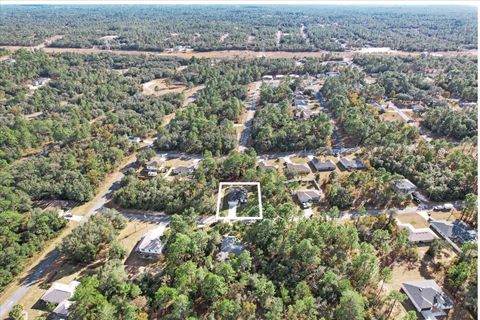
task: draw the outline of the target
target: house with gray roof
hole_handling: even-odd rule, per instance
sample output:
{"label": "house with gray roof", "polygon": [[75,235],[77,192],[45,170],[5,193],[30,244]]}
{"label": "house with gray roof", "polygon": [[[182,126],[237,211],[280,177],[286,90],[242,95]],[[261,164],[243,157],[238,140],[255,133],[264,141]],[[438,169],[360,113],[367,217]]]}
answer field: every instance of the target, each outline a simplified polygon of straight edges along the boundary
{"label": "house with gray roof", "polygon": [[194,173],[196,169],[196,167],[193,163],[192,165],[186,166],[179,166],[172,169],[172,173],[174,174],[183,175],[189,175]]}
{"label": "house with gray roof", "polygon": [[321,195],[320,191],[316,190],[300,190],[296,192],[295,193],[295,194],[298,200],[302,206],[302,208],[309,208],[312,203],[320,201]]}
{"label": "house with gray roof", "polygon": [[40,299],[48,303],[58,304],[64,301],[69,299],[74,294],[76,287],[81,283],[77,281],[72,281],[68,284],[64,284],[56,282],[46,291]]}
{"label": "house with gray roof", "polygon": [[332,171],[336,169],[336,165],[331,161],[330,160],[322,161],[316,157],[311,160],[312,166],[317,170],[315,171],[321,172],[328,171]]}
{"label": "house with gray roof", "polygon": [[462,244],[469,242],[476,242],[478,238],[477,232],[471,228],[463,222],[458,220],[454,221],[437,220],[435,221],[431,221],[430,226],[436,231],[443,237],[455,242]]}
{"label": "house with gray roof", "polygon": [[64,319],[68,314],[68,310],[75,302],[68,300],[74,295],[76,288],[81,283],[77,281],[72,281],[68,284],[64,284],[56,282],[46,291],[40,299],[45,302],[50,304],[54,304],[58,305],[51,311],[58,316]]}
{"label": "house with gray roof", "polygon": [[308,164],[298,164],[289,162],[285,162],[286,169],[295,174],[296,175],[306,175],[311,173],[311,170]]}
{"label": "house with gray roof", "polygon": [[360,159],[349,160],[349,159],[342,157],[341,159],[340,157],[340,162],[345,169],[349,171],[366,169],[366,166],[364,162]]}
{"label": "house with gray roof", "polygon": [[434,280],[422,280],[416,281],[406,282],[402,284],[402,288],[418,312],[421,313],[424,318],[430,320],[434,320],[438,317],[447,315],[446,311],[447,311],[453,308],[453,303],[450,299],[437,284]]}
{"label": "house with gray roof", "polygon": [[395,192],[405,194],[410,194],[416,191],[417,191],[417,186],[413,184],[410,180],[406,179],[401,179],[393,181],[392,187]]}
{"label": "house with gray roof", "polygon": [[215,258],[219,261],[223,261],[227,259],[231,254],[234,255],[239,255],[242,251],[246,250],[245,249],[244,245],[233,236],[225,236],[223,240],[221,246],[220,251]]}

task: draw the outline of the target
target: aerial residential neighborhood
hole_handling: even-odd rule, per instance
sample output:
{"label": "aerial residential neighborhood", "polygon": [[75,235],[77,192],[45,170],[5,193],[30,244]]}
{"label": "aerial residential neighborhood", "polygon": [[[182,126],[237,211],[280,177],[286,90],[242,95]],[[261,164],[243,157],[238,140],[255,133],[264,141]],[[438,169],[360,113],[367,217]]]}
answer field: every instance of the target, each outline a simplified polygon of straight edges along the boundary
{"label": "aerial residential neighborhood", "polygon": [[469,320],[478,319],[478,9],[475,5],[367,2],[350,5],[282,3],[209,4],[203,3],[95,3],[51,4],[40,0],[27,3],[3,0],[0,9],[0,319],[135,320],[171,319],[414,320]]}

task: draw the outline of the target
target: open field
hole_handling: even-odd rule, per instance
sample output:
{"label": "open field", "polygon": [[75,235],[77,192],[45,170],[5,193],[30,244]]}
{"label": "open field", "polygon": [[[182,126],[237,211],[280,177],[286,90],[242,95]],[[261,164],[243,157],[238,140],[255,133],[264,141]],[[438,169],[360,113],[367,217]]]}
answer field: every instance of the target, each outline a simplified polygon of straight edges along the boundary
{"label": "open field", "polygon": [[[132,50],[105,50],[97,48],[60,48],[46,47],[42,49],[46,52],[56,53],[65,52],[73,52],[83,54],[87,54],[105,52],[116,54],[144,55],[167,56],[189,59],[193,57],[199,58],[220,59],[237,59],[239,58],[252,59],[264,56],[268,58],[277,59],[285,58],[320,57],[326,54],[332,54],[351,59],[356,54],[363,54],[385,56],[420,56],[422,52],[410,52],[394,50],[387,52],[373,52],[349,51],[343,52],[321,51],[300,51],[296,52],[284,51],[274,51],[260,52],[248,50],[226,50],[199,52],[174,52],[170,53]],[[451,57],[461,55],[476,56],[476,51],[466,50],[468,51],[460,51],[438,52],[439,55]],[[4,48],[13,51],[20,49],[31,49],[31,47],[23,46],[1,46],[0,48]]]}
{"label": "open field", "polygon": [[152,95],[159,96],[164,95],[170,93],[180,93],[185,91],[187,87],[182,84],[167,84],[165,79],[157,79],[147,82],[142,85],[143,93],[146,95]]}
{"label": "open field", "polygon": [[396,112],[390,111],[388,111],[384,113],[379,115],[380,119],[381,119],[384,121],[403,121],[402,117]]}

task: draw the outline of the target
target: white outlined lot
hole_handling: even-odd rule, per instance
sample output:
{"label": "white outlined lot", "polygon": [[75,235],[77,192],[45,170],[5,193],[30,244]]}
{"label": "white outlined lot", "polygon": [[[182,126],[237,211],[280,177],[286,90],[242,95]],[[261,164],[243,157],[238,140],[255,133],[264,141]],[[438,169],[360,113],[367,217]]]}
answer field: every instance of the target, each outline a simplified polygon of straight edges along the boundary
{"label": "white outlined lot", "polygon": [[[217,200],[216,219],[218,221],[230,221],[259,220],[263,219],[263,213],[261,195],[261,188],[259,182],[220,182],[219,185]],[[236,208],[230,208],[226,217],[220,215],[221,204],[224,197],[224,193],[225,187],[230,187],[233,186],[257,186],[257,191],[259,207],[259,215],[251,217],[247,216],[237,216],[236,212]]]}

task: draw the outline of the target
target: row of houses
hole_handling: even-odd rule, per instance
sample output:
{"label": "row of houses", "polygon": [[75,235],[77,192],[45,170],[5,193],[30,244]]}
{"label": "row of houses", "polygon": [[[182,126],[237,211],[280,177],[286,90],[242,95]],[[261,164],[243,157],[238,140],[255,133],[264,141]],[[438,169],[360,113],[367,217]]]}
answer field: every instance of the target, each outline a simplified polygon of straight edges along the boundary
{"label": "row of houses", "polygon": [[[308,163],[301,163],[301,164],[290,162],[285,162],[284,165],[286,169],[296,175],[307,175],[313,172]],[[310,161],[313,168],[318,172],[326,172],[335,170],[338,167],[330,160],[321,160],[315,157]],[[366,166],[362,159],[349,160],[345,158],[340,158],[339,162],[345,169],[350,171],[366,169]],[[277,170],[279,166],[273,165],[267,165],[263,160],[259,161],[259,166],[266,170]]]}

